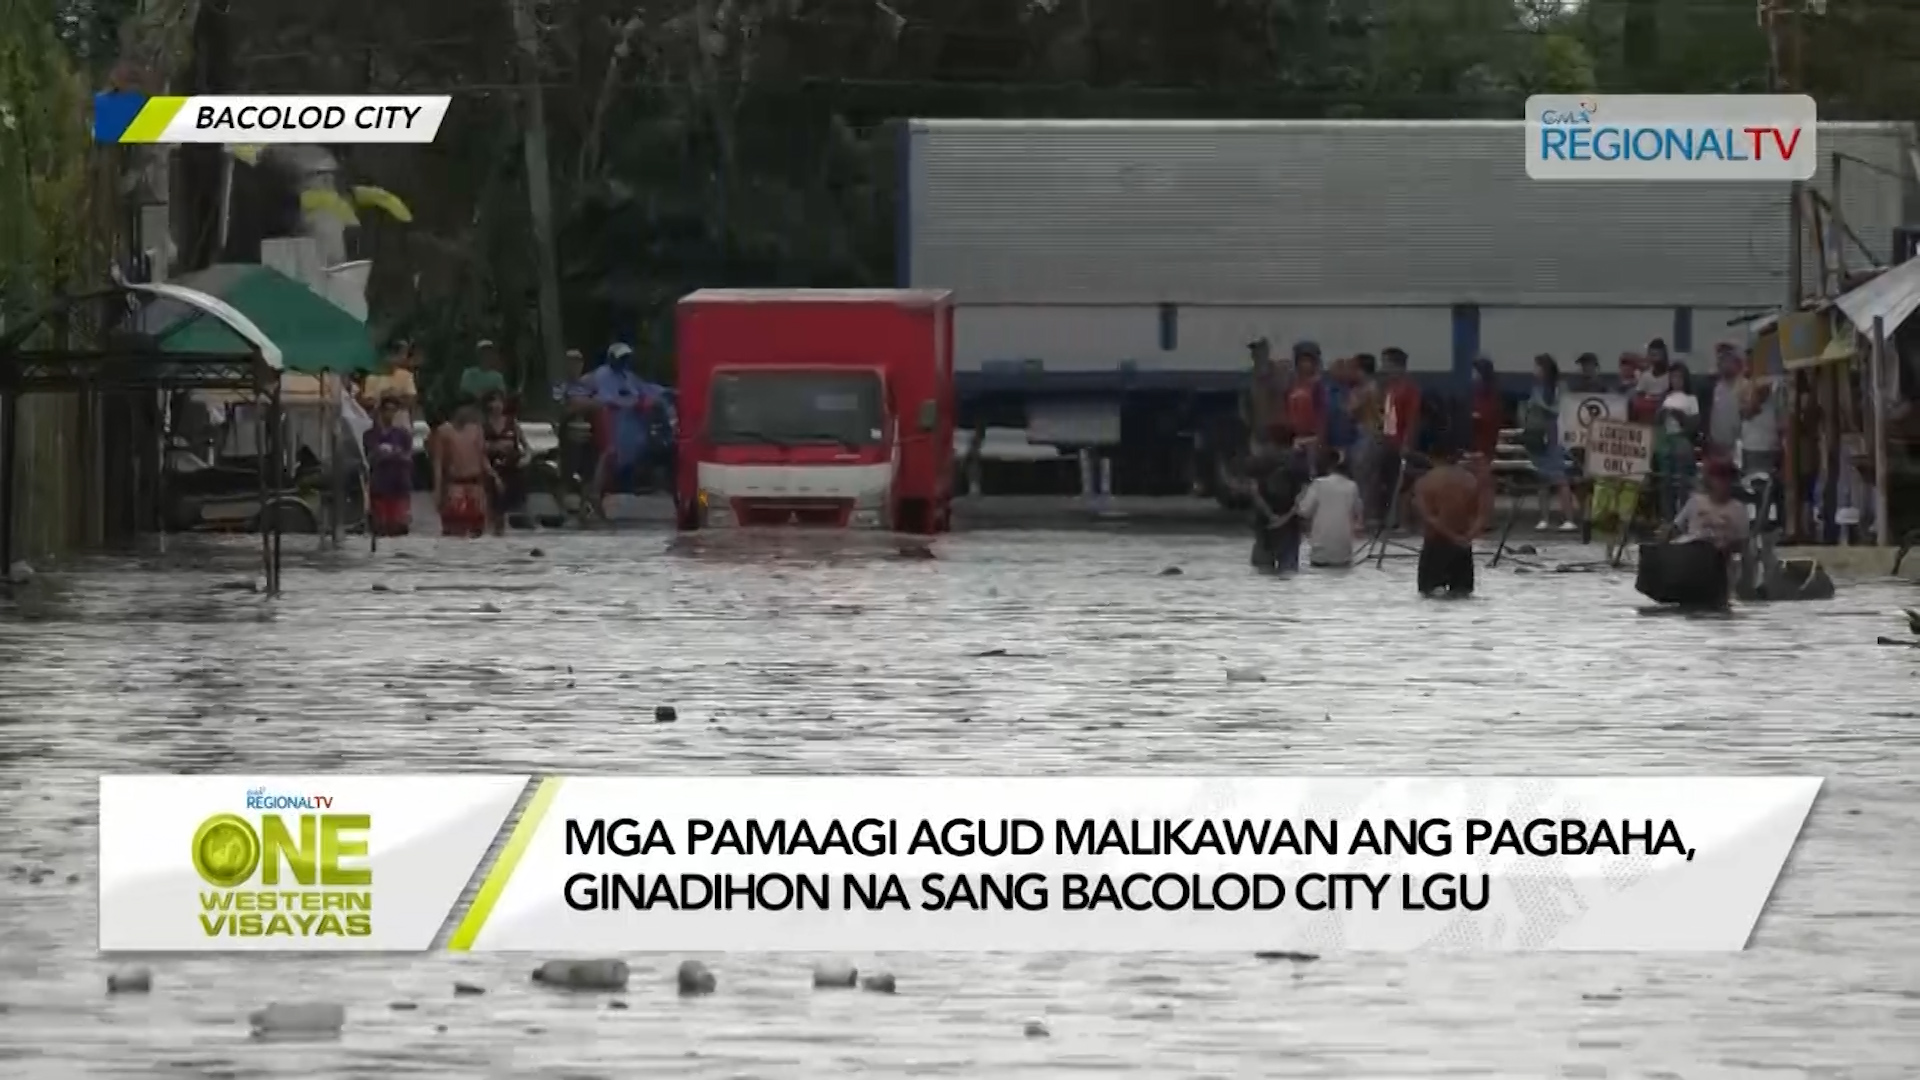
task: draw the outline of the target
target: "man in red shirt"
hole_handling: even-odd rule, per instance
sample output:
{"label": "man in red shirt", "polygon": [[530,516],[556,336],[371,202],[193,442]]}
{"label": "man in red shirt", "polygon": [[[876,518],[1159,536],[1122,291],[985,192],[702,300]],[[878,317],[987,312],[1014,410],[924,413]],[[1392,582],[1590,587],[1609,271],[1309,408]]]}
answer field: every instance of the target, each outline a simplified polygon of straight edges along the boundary
{"label": "man in red shirt", "polygon": [[1285,417],[1296,447],[1303,447],[1309,450],[1318,445],[1324,445],[1327,431],[1328,391],[1321,378],[1321,353],[1318,344],[1304,340],[1293,347],[1295,377],[1286,397]]}
{"label": "man in red shirt", "polygon": [[1420,390],[1407,371],[1408,357],[1404,350],[1390,346],[1381,353],[1381,366],[1385,384],[1381,435],[1384,459],[1378,472],[1383,485],[1378,497],[1382,508],[1392,506],[1403,480],[1406,456],[1418,450],[1417,436],[1422,402]]}

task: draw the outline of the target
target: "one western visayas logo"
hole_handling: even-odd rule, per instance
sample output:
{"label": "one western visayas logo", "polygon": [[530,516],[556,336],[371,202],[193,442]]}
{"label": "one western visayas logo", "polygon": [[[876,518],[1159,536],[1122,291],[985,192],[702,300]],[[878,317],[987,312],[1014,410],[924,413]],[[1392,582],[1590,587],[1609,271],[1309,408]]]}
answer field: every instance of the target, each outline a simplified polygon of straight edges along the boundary
{"label": "one western visayas logo", "polygon": [[257,788],[247,792],[245,805],[250,814],[219,813],[202,822],[192,838],[192,860],[197,873],[213,889],[201,892],[201,924],[208,937],[277,938],[337,937],[360,938],[371,936],[372,872],[366,864],[371,815],[332,813],[331,795],[283,795]]}

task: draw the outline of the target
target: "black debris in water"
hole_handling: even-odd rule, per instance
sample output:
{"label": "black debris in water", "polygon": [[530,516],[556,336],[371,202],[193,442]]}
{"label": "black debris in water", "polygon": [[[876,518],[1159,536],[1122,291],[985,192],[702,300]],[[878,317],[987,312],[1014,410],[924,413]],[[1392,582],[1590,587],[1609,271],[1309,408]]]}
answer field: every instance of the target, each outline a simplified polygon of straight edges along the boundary
{"label": "black debris in water", "polygon": [[694,996],[710,994],[715,991],[717,984],[716,978],[706,966],[697,960],[688,960],[681,964],[676,973],[677,991],[684,996]]}
{"label": "black debris in water", "polygon": [[677,710],[671,705],[658,705],[654,711],[654,722],[659,723],[672,723],[677,721]]}
{"label": "black debris in water", "polygon": [[1179,566],[1169,566],[1160,571],[1159,576],[1164,577],[1183,576],[1184,571]]}
{"label": "black debris in water", "polygon": [[1256,959],[1266,961],[1288,961],[1298,963],[1303,963],[1317,961],[1320,957],[1316,954],[1296,951],[1281,950],[1277,951],[1259,951],[1254,954]]}
{"label": "black debris in water", "polygon": [[474,996],[486,994],[485,988],[465,982],[454,982],[453,991],[456,996]]}

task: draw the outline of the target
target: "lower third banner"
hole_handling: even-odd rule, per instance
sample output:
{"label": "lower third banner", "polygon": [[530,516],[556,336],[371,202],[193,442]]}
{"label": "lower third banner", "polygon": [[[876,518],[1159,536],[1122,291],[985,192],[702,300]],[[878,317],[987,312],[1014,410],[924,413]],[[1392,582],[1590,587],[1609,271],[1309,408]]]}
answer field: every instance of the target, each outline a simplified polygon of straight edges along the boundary
{"label": "lower third banner", "polygon": [[862,777],[320,777],[109,777],[101,783],[101,949],[142,951],[467,950],[585,953],[677,951],[987,951],[1516,950],[1735,951],[1745,947],[1821,786],[1817,777],[1496,778]]}

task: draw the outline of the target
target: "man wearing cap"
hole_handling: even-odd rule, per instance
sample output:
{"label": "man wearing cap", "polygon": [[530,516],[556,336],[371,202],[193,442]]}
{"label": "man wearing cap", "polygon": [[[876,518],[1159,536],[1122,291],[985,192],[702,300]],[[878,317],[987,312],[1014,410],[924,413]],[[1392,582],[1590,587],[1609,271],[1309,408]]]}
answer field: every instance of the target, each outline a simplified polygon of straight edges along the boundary
{"label": "man wearing cap", "polygon": [[1580,355],[1576,361],[1576,373],[1567,379],[1567,390],[1578,393],[1598,393],[1605,389],[1604,381],[1599,371],[1600,362],[1596,354],[1589,352]]}
{"label": "man wearing cap", "polygon": [[[1642,482],[1618,477],[1599,477],[1594,479],[1590,510],[1591,518],[1597,528],[1608,529],[1631,523],[1637,513]],[[1614,392],[1628,397],[1630,416],[1632,412],[1631,404],[1639,388],[1643,359],[1638,353],[1622,352],[1618,358]]]}
{"label": "man wearing cap", "polygon": [[1719,458],[1708,462],[1704,490],[1693,494],[1682,507],[1667,531],[1670,536],[1677,534],[1679,543],[1709,543],[1721,556],[1729,590],[1739,569],[1734,557],[1742,553],[1750,532],[1748,509],[1745,503],[1734,497],[1735,467],[1729,462]]}
{"label": "man wearing cap", "polygon": [[489,339],[482,339],[476,345],[476,363],[463,370],[459,382],[458,393],[463,402],[478,402],[490,393],[507,394],[503,357],[495,343]]}
{"label": "man wearing cap", "polygon": [[565,354],[567,380],[553,387],[553,400],[563,408],[555,427],[561,451],[559,464],[571,490],[583,500],[583,510],[592,502],[590,493],[596,488],[601,458],[596,443],[596,418],[598,411],[593,384],[589,380],[583,353],[578,349],[568,349]]}

